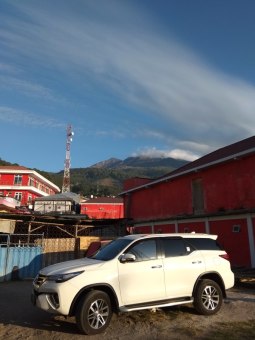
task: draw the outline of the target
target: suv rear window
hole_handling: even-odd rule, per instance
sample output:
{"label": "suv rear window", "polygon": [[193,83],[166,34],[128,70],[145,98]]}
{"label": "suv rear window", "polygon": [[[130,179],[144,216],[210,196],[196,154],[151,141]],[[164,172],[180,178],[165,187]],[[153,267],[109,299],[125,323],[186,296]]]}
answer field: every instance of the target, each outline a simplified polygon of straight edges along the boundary
{"label": "suv rear window", "polygon": [[199,250],[223,250],[223,248],[214,240],[210,238],[186,238],[184,239],[196,249]]}
{"label": "suv rear window", "polygon": [[187,255],[187,250],[184,243],[183,239],[169,238],[161,238],[162,245],[164,254],[165,254],[165,258],[172,257]]}

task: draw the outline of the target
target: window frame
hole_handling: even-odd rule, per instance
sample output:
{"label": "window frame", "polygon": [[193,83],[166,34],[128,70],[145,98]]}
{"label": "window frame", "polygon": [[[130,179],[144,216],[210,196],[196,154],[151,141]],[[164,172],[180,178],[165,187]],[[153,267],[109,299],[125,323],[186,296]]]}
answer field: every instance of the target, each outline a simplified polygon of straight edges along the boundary
{"label": "window frame", "polygon": [[125,250],[124,254],[128,253],[132,254],[132,252],[130,253],[133,247],[137,246],[139,243],[153,241],[155,242],[156,251],[155,256],[156,254],[155,258],[145,259],[136,259],[133,263],[143,262],[152,261],[159,259],[160,255],[159,247],[158,238],[154,237],[156,238],[148,238],[140,239],[133,243]]}
{"label": "window frame", "polygon": [[22,192],[16,192],[14,193],[14,197],[17,201],[21,202],[22,200]]}
{"label": "window frame", "polygon": [[23,176],[19,174],[15,174],[14,177],[14,185],[22,185]]}

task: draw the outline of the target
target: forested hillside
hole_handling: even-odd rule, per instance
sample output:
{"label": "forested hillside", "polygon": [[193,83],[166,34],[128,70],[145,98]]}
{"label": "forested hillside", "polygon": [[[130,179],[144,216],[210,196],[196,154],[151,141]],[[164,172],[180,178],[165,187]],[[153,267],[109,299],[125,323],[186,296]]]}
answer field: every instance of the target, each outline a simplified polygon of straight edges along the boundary
{"label": "forested hillside", "polygon": [[[90,167],[84,168],[75,168],[70,170],[71,192],[79,193],[84,196],[94,195],[101,196],[110,196],[119,194],[122,190],[123,180],[134,177],[157,178],[170,172],[177,168],[178,168],[187,163],[186,161],[169,158],[162,159],[158,158],[153,158],[129,157],[123,161],[113,158],[96,164]],[[38,172],[61,188],[63,180],[63,171],[57,173],[47,172],[34,168]],[[0,165],[19,165],[17,164],[12,164],[0,159]]]}

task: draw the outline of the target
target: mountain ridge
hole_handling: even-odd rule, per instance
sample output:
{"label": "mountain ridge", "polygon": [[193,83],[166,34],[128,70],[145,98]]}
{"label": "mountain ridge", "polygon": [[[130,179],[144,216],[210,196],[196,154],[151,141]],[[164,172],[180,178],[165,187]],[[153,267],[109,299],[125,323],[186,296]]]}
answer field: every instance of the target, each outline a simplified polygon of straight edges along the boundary
{"label": "mountain ridge", "polygon": [[[129,178],[138,177],[154,179],[165,175],[188,163],[188,161],[169,158],[158,158],[136,157],[129,157],[123,160],[112,158],[99,162],[91,166],[82,168],[70,168],[70,190],[75,193],[80,194],[83,196],[88,196],[92,195],[97,196],[117,196],[122,190],[124,181]],[[63,183],[63,179],[64,169],[56,173],[52,172],[48,172],[34,168],[33,169],[61,188]],[[14,165],[14,164],[4,161],[0,157],[0,165]]]}
{"label": "mountain ridge", "polygon": [[166,158],[160,157],[153,157],[153,158],[142,156],[138,156],[134,157],[129,157],[123,160],[122,160],[115,158],[111,158],[107,160],[96,163],[88,168],[115,168],[136,167],[171,167],[178,168],[188,163],[188,161],[177,159],[172,158],[170,157]]}

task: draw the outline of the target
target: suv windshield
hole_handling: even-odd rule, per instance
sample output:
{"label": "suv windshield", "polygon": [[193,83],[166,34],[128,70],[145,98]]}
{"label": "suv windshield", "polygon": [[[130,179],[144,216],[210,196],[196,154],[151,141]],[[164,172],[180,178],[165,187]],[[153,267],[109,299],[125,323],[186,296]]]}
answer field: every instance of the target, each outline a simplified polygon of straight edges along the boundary
{"label": "suv windshield", "polygon": [[91,256],[92,259],[107,261],[112,259],[115,257],[132,242],[132,240],[123,238],[119,238],[111,242],[98,251],[95,255]]}

